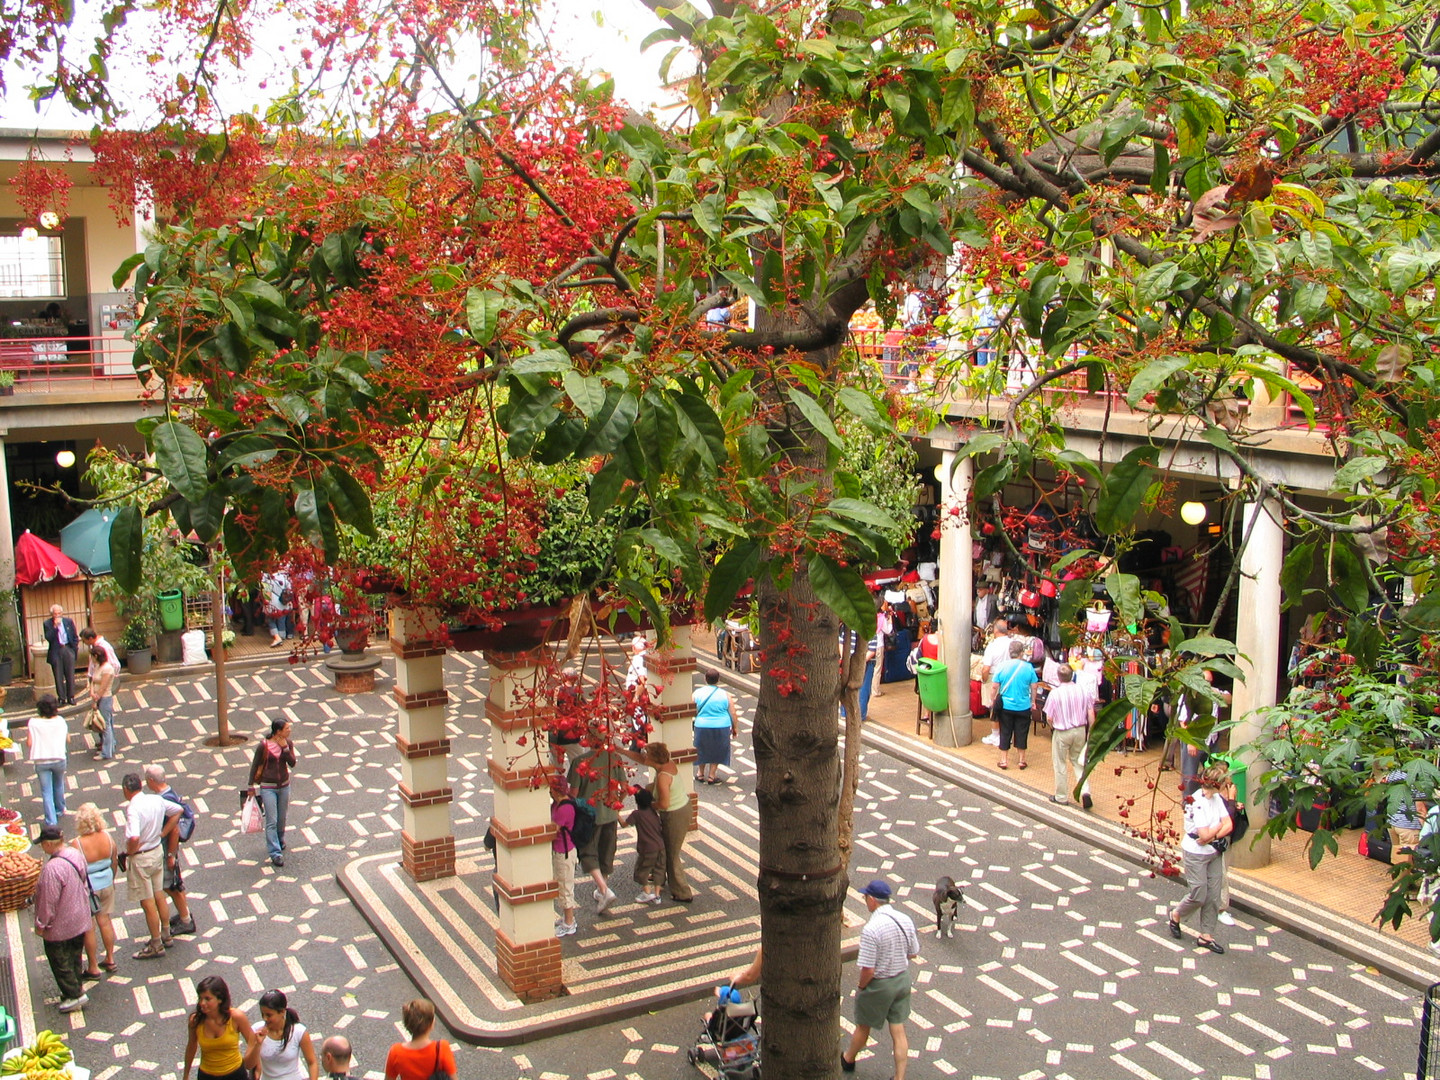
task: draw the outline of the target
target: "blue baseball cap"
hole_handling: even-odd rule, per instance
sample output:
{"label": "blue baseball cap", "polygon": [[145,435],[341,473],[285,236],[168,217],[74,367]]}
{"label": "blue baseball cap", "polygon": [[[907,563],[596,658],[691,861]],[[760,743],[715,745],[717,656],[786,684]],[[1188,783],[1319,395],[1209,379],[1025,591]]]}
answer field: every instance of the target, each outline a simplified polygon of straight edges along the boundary
{"label": "blue baseball cap", "polygon": [[861,890],[862,894],[879,900],[888,902],[892,896],[892,891],[889,885],[883,880],[876,879],[871,881]]}

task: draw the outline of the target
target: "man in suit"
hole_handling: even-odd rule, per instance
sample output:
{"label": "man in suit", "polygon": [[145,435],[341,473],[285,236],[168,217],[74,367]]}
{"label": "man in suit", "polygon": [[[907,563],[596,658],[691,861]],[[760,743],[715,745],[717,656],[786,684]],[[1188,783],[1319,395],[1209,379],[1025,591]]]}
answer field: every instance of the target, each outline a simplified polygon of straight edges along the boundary
{"label": "man in suit", "polygon": [[47,642],[47,660],[53,671],[57,698],[61,705],[75,705],[75,670],[78,646],[78,636],[75,623],[63,614],[63,608],[57,604],[50,608],[50,619],[44,623],[44,635]]}

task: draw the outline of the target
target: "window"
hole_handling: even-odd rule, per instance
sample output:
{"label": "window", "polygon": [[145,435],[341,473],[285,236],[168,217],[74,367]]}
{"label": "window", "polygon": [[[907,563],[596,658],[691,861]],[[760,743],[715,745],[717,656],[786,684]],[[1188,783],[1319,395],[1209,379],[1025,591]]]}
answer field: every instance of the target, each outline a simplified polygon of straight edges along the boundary
{"label": "window", "polygon": [[57,299],[66,297],[63,245],[61,237],[31,233],[31,235],[0,235],[0,298],[40,298]]}

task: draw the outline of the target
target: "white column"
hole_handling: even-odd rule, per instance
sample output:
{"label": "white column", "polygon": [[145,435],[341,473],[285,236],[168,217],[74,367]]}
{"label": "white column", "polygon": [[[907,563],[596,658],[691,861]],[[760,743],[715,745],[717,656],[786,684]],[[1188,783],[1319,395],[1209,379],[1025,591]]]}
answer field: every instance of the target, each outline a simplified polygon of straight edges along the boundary
{"label": "white column", "polygon": [[[942,451],[942,461],[935,472],[940,483],[940,536],[938,616],[941,635],[941,660],[946,664],[950,709],[947,715],[936,717],[933,727],[935,743],[944,746],[969,745],[973,738],[973,719],[970,709],[969,671],[974,599],[971,520],[969,503],[973,474],[973,459],[967,456],[957,460],[955,450]],[[951,508],[959,508],[958,516],[950,516]]]}
{"label": "white column", "polygon": [[670,646],[663,651],[653,652],[647,662],[649,677],[658,686],[658,699],[654,707],[652,740],[664,742],[679,767],[673,786],[685,794],[691,805],[690,831],[698,830],[698,801],[695,796],[693,773],[697,754],[694,744],[694,675],[697,666],[692,647],[692,627],[688,625],[672,625]]}
{"label": "white column", "polygon": [[15,564],[10,503],[10,490],[5,455],[5,446],[4,439],[0,437],[0,492],[5,493],[0,499],[0,589],[8,595],[15,587]]}
{"label": "white column", "polygon": [[1249,536],[1241,556],[1241,573],[1238,592],[1237,648],[1245,681],[1235,684],[1231,715],[1240,721],[1231,732],[1231,745],[1250,774],[1246,804],[1252,827],[1233,852],[1233,865],[1243,869],[1260,868],[1270,863],[1270,840],[1260,832],[1268,809],[1252,798],[1261,770],[1256,765],[1258,755],[1255,750],[1262,728],[1249,717],[1255,710],[1276,704],[1280,653],[1281,570],[1284,554],[1281,509],[1273,499],[1245,505],[1243,535]]}
{"label": "white column", "polygon": [[400,793],[403,806],[402,863],[405,872],[418,882],[455,875],[454,837],[449,814],[453,791],[448,780],[448,760],[451,747],[446,724],[448,695],[444,687],[443,661],[448,648],[443,643],[443,626],[434,610],[393,609],[388,613],[390,642],[396,657],[397,748],[401,757]]}

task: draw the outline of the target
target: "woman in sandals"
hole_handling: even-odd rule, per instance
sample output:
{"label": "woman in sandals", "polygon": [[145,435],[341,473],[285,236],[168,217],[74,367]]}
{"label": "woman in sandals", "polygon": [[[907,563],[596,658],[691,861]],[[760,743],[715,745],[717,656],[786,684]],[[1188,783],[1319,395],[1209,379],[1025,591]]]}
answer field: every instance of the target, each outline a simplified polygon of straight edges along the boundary
{"label": "woman in sandals", "polygon": [[257,745],[253,759],[250,777],[250,791],[253,796],[258,788],[258,796],[264,813],[267,850],[271,863],[276,867],[284,867],[285,832],[290,790],[290,770],[296,766],[295,751],[290,737],[292,726],[289,720],[277,719],[272,722],[270,735]]}
{"label": "woman in sandals", "polygon": [[1229,770],[1224,764],[1210,764],[1200,775],[1200,788],[1184,801],[1184,833],[1181,843],[1184,873],[1191,890],[1182,902],[1169,913],[1169,932],[1176,941],[1182,938],[1181,921],[1196,911],[1200,912],[1197,943],[1213,953],[1222,954],[1226,951],[1213,937],[1225,874],[1223,855],[1233,823],[1220,791],[1230,782]]}
{"label": "woman in sandals", "polygon": [[244,1058],[250,1052],[257,1040],[245,1014],[232,1006],[228,986],[222,978],[210,975],[197,982],[197,1004],[195,1012],[188,1018],[189,1035],[181,1080],[188,1080],[198,1049],[200,1060],[197,1080],[249,1080],[249,1070],[244,1064]]}
{"label": "woman in sandals", "polygon": [[[90,802],[82,805],[76,813],[77,838],[75,844],[85,858],[90,887],[99,903],[99,908],[93,915],[91,928],[86,932],[84,947],[88,962],[84,977],[97,980],[105,972],[115,972],[118,968],[115,959],[116,937],[112,918],[113,912],[118,849],[106,826],[97,804]],[[97,935],[105,950],[105,960],[97,965]]]}
{"label": "woman in sandals", "polygon": [[731,740],[738,732],[738,717],[735,704],[729,693],[719,686],[720,672],[712,669],[705,672],[705,685],[695,690],[692,697],[696,710],[694,725],[694,744],[697,750],[696,765],[696,781],[712,785],[720,783],[717,773],[720,766],[730,767],[731,758]]}

